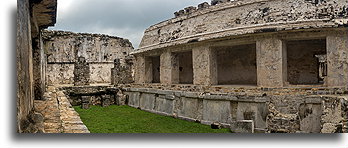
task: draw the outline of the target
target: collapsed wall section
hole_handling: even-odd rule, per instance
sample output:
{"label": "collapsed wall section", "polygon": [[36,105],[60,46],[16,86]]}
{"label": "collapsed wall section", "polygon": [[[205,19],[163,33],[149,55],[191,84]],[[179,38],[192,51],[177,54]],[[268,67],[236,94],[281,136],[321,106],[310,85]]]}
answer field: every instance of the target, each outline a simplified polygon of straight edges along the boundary
{"label": "collapsed wall section", "polygon": [[47,60],[46,77],[47,85],[68,84],[74,84],[74,80],[75,74],[80,72],[74,71],[78,58],[84,58],[89,66],[89,83],[92,84],[111,83],[111,70],[114,66],[114,59],[120,59],[121,65],[126,65],[126,61],[130,58],[130,54],[133,50],[133,47],[129,40],[105,35],[76,33],[59,31],[45,31],[43,35],[44,37],[45,53],[47,56]]}

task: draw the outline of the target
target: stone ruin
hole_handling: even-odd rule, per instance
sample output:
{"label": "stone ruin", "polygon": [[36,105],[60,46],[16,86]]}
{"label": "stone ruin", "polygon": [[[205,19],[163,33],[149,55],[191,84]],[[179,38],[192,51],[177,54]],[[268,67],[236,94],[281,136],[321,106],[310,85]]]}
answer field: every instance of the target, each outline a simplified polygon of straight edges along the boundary
{"label": "stone ruin", "polygon": [[347,132],[348,66],[348,60],[347,0],[314,1],[310,0],[212,0],[210,5],[204,2],[197,7],[189,7],[174,13],[175,17],[149,27],[145,32],[139,48],[133,52],[135,71],[135,83],[128,85],[121,86],[128,98],[128,105],[148,111],[166,115],[210,125],[220,125],[231,128],[233,132],[264,133],[324,133]]}
{"label": "stone ruin", "polygon": [[[210,4],[206,2],[195,7],[191,6],[175,12],[173,18],[151,26],[145,32],[139,48],[134,50],[129,40],[104,35],[82,34],[60,31],[39,31],[32,45],[28,39],[17,38],[17,57],[26,57],[18,62],[18,89],[18,132],[37,132],[35,125],[50,124],[44,121],[36,123],[32,118],[40,119],[40,113],[47,119],[53,118],[41,107],[53,103],[56,107],[49,110],[58,118],[54,124],[59,130],[53,130],[45,126],[44,132],[86,132],[86,127],[71,128],[76,125],[64,124],[71,123],[65,114],[75,114],[68,106],[79,105],[86,110],[92,105],[108,106],[113,104],[126,105],[146,111],[176,118],[209,125],[213,128],[225,127],[236,133],[348,133],[348,127],[348,18],[347,0],[219,0],[212,0]],[[18,6],[20,12],[29,11],[28,7],[36,4],[28,5],[22,2]],[[56,13],[52,13],[46,21],[50,25],[54,25]],[[56,1],[42,0],[44,4],[56,5]],[[27,17],[21,15],[18,20],[19,24],[29,22],[20,19]],[[84,125],[79,121],[73,121],[78,125]],[[64,105],[58,102],[69,102]],[[22,64],[30,66],[23,68]],[[33,59],[34,63],[27,62]],[[44,14],[34,13],[39,16]]]}
{"label": "stone ruin", "polygon": [[[133,47],[129,40],[111,36],[96,34],[76,33],[61,31],[46,31],[43,32],[44,45],[46,53],[44,54],[47,58],[46,75],[46,79],[47,85],[70,85],[76,83],[81,83],[80,80],[73,80],[80,74],[84,74],[86,78],[89,77],[88,80],[90,84],[107,84],[111,83],[111,73],[110,69],[114,67],[114,59],[120,59],[120,66],[131,66],[129,61],[133,57],[129,54],[133,51]],[[82,67],[85,62],[86,72],[80,71],[75,71],[81,67],[75,67],[81,64]],[[83,63],[78,64],[80,58],[86,59]],[[89,84],[87,83],[82,83],[80,85]],[[84,75],[80,78],[83,79]]]}

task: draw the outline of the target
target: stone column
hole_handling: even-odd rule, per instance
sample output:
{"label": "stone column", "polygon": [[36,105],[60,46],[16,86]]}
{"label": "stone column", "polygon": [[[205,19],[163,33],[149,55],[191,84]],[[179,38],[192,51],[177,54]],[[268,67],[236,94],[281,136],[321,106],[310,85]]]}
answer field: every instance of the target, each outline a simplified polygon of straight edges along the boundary
{"label": "stone column", "polygon": [[111,83],[112,85],[116,85],[121,83],[121,75],[120,77],[121,66],[120,59],[115,59],[114,62],[114,68],[111,69]]}
{"label": "stone column", "polygon": [[161,62],[160,67],[160,80],[162,84],[178,84],[179,82],[179,69],[178,60],[176,54],[171,52],[168,50],[161,54],[160,59]]}
{"label": "stone column", "polygon": [[134,77],[135,83],[139,84],[144,83],[145,83],[145,56],[141,55],[135,55],[135,61],[134,70],[135,72]]}
{"label": "stone column", "polygon": [[193,69],[194,85],[216,85],[217,83],[217,66],[216,53],[208,46],[197,46],[199,47],[194,47],[192,51],[193,59]]}
{"label": "stone column", "polygon": [[34,85],[34,96],[35,100],[41,100],[43,97],[44,90],[42,87],[42,86],[44,79],[42,79],[43,73],[42,74],[43,69],[43,65],[42,60],[43,55],[40,44],[40,39],[39,37],[37,38],[33,38],[32,44],[33,54],[33,67]]}
{"label": "stone column", "polygon": [[257,78],[258,86],[261,87],[283,87],[287,79],[287,62],[286,47],[285,43],[281,40],[280,39],[271,37],[272,38],[265,38],[258,41],[257,41],[256,45],[257,55]]}
{"label": "stone column", "polygon": [[76,86],[80,86],[89,85],[90,83],[90,68],[89,64],[84,57],[79,57],[77,62],[75,63],[74,74],[74,85]]}
{"label": "stone column", "polygon": [[327,53],[328,71],[327,82],[329,87],[341,87],[348,86],[348,33],[346,29],[345,31],[341,32],[336,32],[327,36]]}

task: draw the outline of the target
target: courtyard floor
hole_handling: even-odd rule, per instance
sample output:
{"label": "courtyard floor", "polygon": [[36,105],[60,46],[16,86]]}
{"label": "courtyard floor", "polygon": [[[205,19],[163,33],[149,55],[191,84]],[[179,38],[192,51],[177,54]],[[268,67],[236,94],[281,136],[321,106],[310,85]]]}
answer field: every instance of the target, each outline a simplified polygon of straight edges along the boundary
{"label": "courtyard floor", "polygon": [[93,106],[87,110],[82,109],[78,106],[73,107],[79,114],[83,122],[87,127],[91,133],[230,133],[230,129],[211,129],[210,126],[178,119],[171,117],[163,116],[143,111],[127,106],[117,106],[113,105],[105,108],[98,106]]}

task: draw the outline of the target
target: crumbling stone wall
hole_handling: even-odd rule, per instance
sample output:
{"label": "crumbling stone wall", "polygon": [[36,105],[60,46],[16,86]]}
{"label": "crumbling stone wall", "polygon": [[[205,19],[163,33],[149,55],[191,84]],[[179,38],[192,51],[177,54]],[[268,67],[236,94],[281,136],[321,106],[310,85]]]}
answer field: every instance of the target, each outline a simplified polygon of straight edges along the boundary
{"label": "crumbling stone wall", "polygon": [[[217,123],[226,127],[230,127],[237,132],[243,131],[247,132],[276,133],[342,133],[348,128],[345,124],[347,121],[347,94],[344,94],[344,90],[334,89],[327,89],[326,91],[319,89],[291,88],[275,89],[217,87],[219,86],[200,88],[199,86],[175,85],[177,87],[166,85],[157,86],[153,84],[147,88],[145,84],[141,86],[128,84],[119,86],[125,95],[129,106],[142,109],[143,110],[159,114],[209,125]],[[331,95],[323,95],[325,94],[333,94]]]}
{"label": "crumbling stone wall", "polygon": [[89,65],[90,75],[90,84],[107,83],[111,83],[111,69],[113,68],[115,59],[120,59],[121,65],[126,66],[126,59],[133,50],[132,44],[128,40],[116,37],[109,36],[105,35],[91,34],[76,33],[59,31],[50,31],[46,30],[43,35],[45,47],[45,52],[47,56],[47,64],[46,77],[47,85],[72,84],[74,83],[74,69],[76,68],[74,64],[77,62],[79,57],[83,57]]}
{"label": "crumbling stone wall", "polygon": [[[211,2],[218,5],[208,6],[205,4],[200,5],[201,10],[194,7],[186,8],[175,13],[176,17],[152,26],[146,30],[142,41],[140,45],[140,50],[149,50],[161,47],[166,47],[185,43],[189,43],[193,41],[200,41],[217,38],[223,36],[240,35],[254,33],[295,29],[301,29],[302,24],[306,24],[306,28],[314,28],[342,26],[347,23],[346,17],[348,16],[347,6],[348,0],[335,0],[319,1],[315,2],[306,0],[237,0],[235,1],[219,1],[224,3],[217,4],[217,0]],[[284,25],[285,22],[288,22],[293,25]],[[318,22],[316,23],[309,23],[311,22]]]}
{"label": "crumbling stone wall", "polygon": [[42,39],[40,35],[42,29],[55,24],[56,10],[57,0],[52,0],[32,1],[26,0],[17,1],[17,45],[16,49],[17,63],[17,126],[17,132],[22,133],[34,133],[42,131],[41,129],[43,120],[42,115],[35,112],[33,108],[34,100],[36,98],[40,99],[42,96],[42,90],[44,90],[41,83],[39,83],[39,79],[42,78],[42,73],[41,65],[36,65],[36,62],[42,61],[42,57],[40,56],[32,58],[41,52],[42,47],[40,43]]}
{"label": "crumbling stone wall", "polygon": [[115,59],[114,64],[114,68],[111,69],[111,83],[112,85],[125,84],[133,83],[134,82],[133,78],[132,69],[133,66],[132,59],[127,60],[127,62],[126,66],[122,66],[119,59]]}

